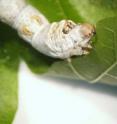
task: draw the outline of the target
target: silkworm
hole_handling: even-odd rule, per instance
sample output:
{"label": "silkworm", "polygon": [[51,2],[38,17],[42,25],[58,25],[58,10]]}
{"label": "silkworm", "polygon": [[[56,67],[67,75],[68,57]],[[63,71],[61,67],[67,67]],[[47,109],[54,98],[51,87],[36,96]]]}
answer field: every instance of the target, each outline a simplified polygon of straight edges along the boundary
{"label": "silkworm", "polygon": [[1,21],[6,23],[15,29],[16,29],[20,37],[33,46],[35,49],[48,56],[55,58],[65,59],[75,55],[75,56],[89,54],[90,50],[91,48],[92,50],[91,42],[90,40],[95,33],[95,27],[92,25],[87,23],[81,24],[77,24],[74,22],[70,20],[62,20],[58,22],[49,23],[49,22],[45,17],[45,16],[32,6],[27,4],[24,0],[0,0],[0,19]]}

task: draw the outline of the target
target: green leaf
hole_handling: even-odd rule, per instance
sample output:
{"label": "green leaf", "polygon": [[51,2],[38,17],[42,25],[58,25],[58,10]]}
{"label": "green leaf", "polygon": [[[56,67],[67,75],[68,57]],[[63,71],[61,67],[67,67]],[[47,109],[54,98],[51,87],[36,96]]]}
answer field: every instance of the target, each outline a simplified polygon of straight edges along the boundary
{"label": "green leaf", "polygon": [[113,17],[117,15],[117,0],[28,0],[28,2],[35,6],[38,9],[48,18],[51,22],[60,20],[61,19],[71,19],[75,21],[76,22],[85,22],[85,21],[96,24],[98,21],[108,17]]}
{"label": "green leaf", "polygon": [[2,23],[0,23],[0,63],[0,124],[11,124],[17,108],[17,95],[18,87],[17,89],[18,77],[18,73],[19,63],[21,59],[25,60],[26,63],[28,63],[28,66],[34,71],[32,72],[41,73],[47,72],[48,66],[49,68],[51,64],[53,60],[52,60],[46,56],[45,56],[41,54],[35,50],[21,39],[20,39],[15,30],[12,29],[6,25]]}
{"label": "green leaf", "polygon": [[77,11],[84,20],[89,22],[92,23],[96,24],[99,21],[105,18],[109,17],[113,17],[117,15],[117,0],[69,0],[72,6],[74,6],[74,9],[78,10]]}
{"label": "green leaf", "polygon": [[[0,124],[11,124],[17,108],[17,91],[18,73],[18,69],[21,58],[25,61],[33,72],[40,74],[46,73],[49,69],[49,74],[76,79],[80,79],[88,81],[95,82],[99,81],[104,83],[117,85],[117,67],[116,63],[117,51],[116,53],[117,45],[117,31],[116,26],[117,18],[110,18],[99,22],[97,25],[97,33],[94,44],[94,49],[89,56],[83,56],[72,59],[72,65],[68,64],[66,61],[58,60],[48,57],[42,54],[35,50],[18,36],[15,30],[14,30],[2,23],[0,23]],[[106,17],[110,17],[116,15],[117,11],[117,5],[116,0],[59,0],[27,0],[38,9],[48,18],[50,22],[57,21],[64,19],[71,19],[77,22],[82,22],[87,21],[93,23],[95,23],[100,20]]]}
{"label": "green leaf", "polygon": [[58,75],[64,77],[73,78],[87,81],[93,83],[99,82],[108,84],[113,85],[117,85],[117,22],[117,17],[112,17],[114,18],[107,18],[97,23],[96,29],[97,33],[93,43],[93,49],[89,55],[85,56],[83,56],[72,59],[72,63],[70,64],[69,65],[67,61],[61,61],[54,63],[51,69],[50,70],[51,75]]}
{"label": "green leaf", "polygon": [[62,20],[60,19],[71,19],[77,22],[79,22],[83,21],[82,17],[80,15],[77,10],[76,10],[74,6],[73,7],[69,0],[64,0],[66,1],[62,0],[29,0],[27,1],[38,9],[48,18],[50,22]]}
{"label": "green leaf", "polygon": [[[2,26],[0,23],[0,29],[1,27],[0,34],[0,124],[9,124],[11,123],[14,116],[15,111],[16,113],[17,103],[17,81],[18,63],[18,59],[15,53],[19,52],[18,51],[16,42],[15,40],[15,44],[12,44],[13,39],[12,37],[12,41],[10,35],[13,37],[16,36],[11,33],[9,29],[5,27],[7,26]],[[8,40],[8,45],[6,42],[7,38]],[[3,33],[5,30],[5,34]]]}

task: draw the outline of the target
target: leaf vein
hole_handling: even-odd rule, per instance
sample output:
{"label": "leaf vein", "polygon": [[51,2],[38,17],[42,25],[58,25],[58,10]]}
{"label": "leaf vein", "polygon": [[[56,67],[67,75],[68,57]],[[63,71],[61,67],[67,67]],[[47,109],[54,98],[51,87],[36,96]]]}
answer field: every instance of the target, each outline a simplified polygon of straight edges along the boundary
{"label": "leaf vein", "polygon": [[114,63],[102,73],[95,79],[90,82],[93,83],[94,83],[98,81],[106,74],[117,65],[117,62]]}
{"label": "leaf vein", "polygon": [[111,77],[112,78],[116,79],[117,81],[117,77],[108,73],[106,75]]}
{"label": "leaf vein", "polygon": [[110,29],[112,28],[106,27],[105,28],[105,29],[111,32],[112,33],[113,33],[114,40],[113,38],[114,42],[114,49],[115,47],[114,51],[115,49],[115,54],[116,60],[117,62],[117,53],[116,48],[117,44],[115,40],[115,35],[116,35],[114,31],[115,30]]}
{"label": "leaf vein", "polygon": [[71,69],[76,76],[83,80],[86,80],[86,78],[79,73],[75,68],[72,63],[73,62],[68,62],[68,64]]}

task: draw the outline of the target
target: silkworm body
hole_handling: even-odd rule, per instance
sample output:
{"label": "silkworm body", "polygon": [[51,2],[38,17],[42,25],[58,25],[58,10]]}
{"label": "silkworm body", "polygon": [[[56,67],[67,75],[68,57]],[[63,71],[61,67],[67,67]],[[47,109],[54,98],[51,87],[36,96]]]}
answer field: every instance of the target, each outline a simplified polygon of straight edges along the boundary
{"label": "silkworm body", "polygon": [[75,55],[80,55],[87,54],[89,53],[89,49],[91,49],[91,44],[90,40],[93,35],[95,32],[95,27],[90,24],[77,24],[70,20],[63,20],[59,22],[54,22],[50,24],[46,18],[36,9],[30,5],[26,4],[24,0],[0,0],[0,20],[8,24],[17,30],[19,36],[29,43],[36,49],[42,53],[46,55],[51,57],[63,59],[68,58]]}

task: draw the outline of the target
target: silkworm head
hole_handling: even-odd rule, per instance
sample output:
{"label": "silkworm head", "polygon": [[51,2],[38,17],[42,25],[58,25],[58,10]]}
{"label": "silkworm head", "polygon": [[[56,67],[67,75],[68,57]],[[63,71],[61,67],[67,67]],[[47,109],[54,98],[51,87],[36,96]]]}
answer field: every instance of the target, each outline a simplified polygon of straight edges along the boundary
{"label": "silkworm head", "polygon": [[[84,24],[79,24],[74,27],[69,33],[69,37],[73,40],[74,44],[74,47],[71,53],[73,54],[70,56],[77,55],[89,54],[91,49],[92,49],[91,42],[90,43],[91,38],[95,35],[93,34],[96,34],[96,31],[94,26],[90,24],[86,23]],[[79,52],[76,52],[77,51]]]}
{"label": "silkworm head", "polygon": [[90,38],[95,34],[96,34],[95,26],[87,23],[85,23],[81,25],[81,30],[80,28],[81,32],[85,38]]}

